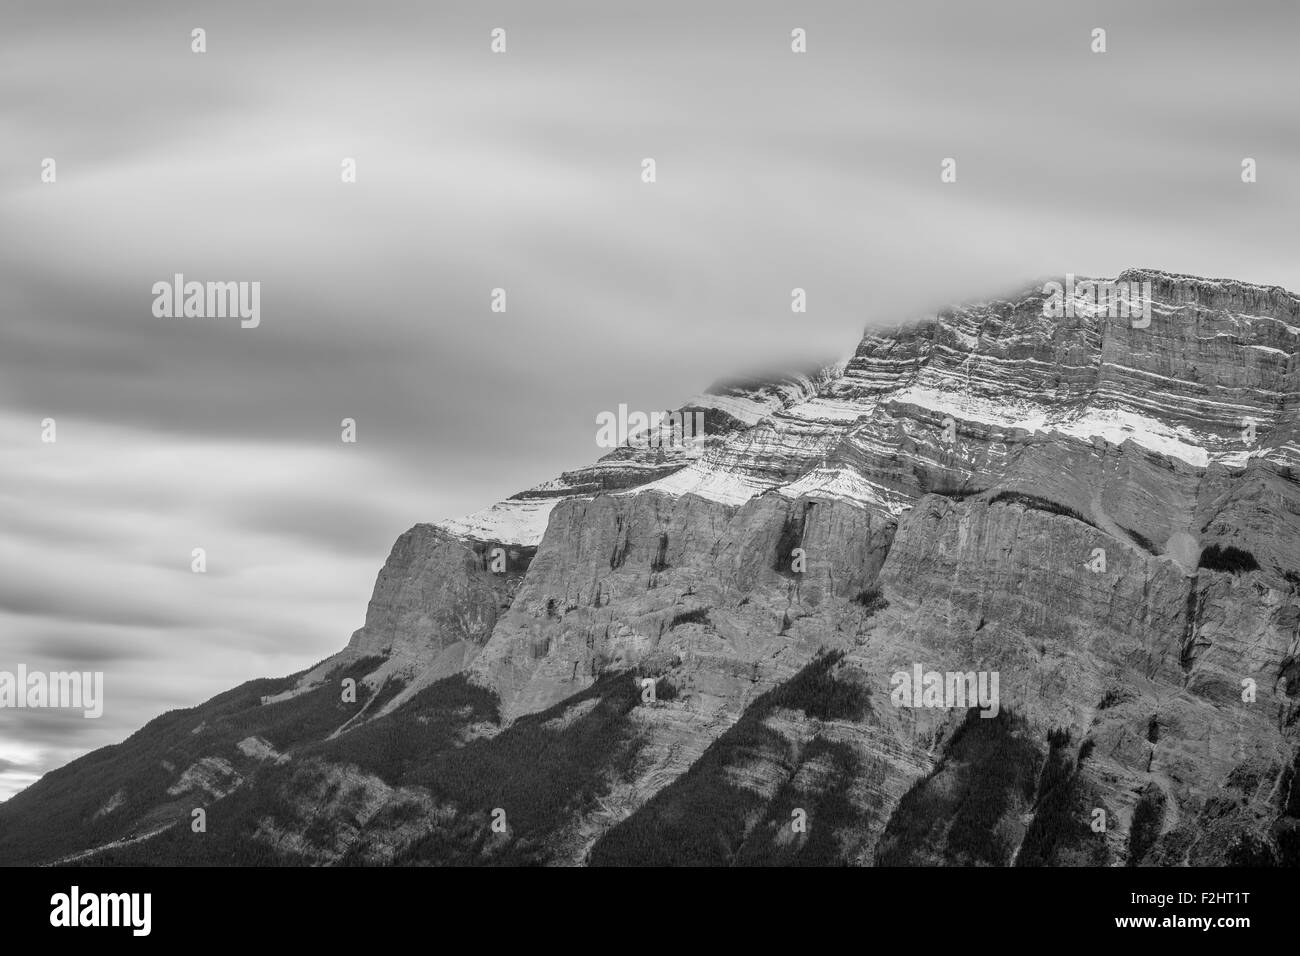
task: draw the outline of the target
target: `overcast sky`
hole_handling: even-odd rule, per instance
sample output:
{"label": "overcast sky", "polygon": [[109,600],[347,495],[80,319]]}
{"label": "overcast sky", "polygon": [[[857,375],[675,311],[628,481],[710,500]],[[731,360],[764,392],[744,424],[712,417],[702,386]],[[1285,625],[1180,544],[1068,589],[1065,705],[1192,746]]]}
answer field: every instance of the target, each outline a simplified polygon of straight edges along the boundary
{"label": "overcast sky", "polygon": [[[163,710],[192,705],[250,678],[295,672],[340,648],[362,621],[375,576],[396,536],[413,524],[471,511],[596,457],[595,416],[601,409],[672,407],[723,375],[846,357],[867,325],[920,316],[943,303],[1004,292],[1033,277],[1150,267],[1300,288],[1296,3],[753,2],[289,3],[30,3],[7,0],[0,16],[0,670],[104,670],[106,711],[99,721],[60,711],[0,711],[0,799],[86,750],[118,741]],[[193,280],[261,281],[261,323],[153,316],[151,285],[179,273]],[[791,288],[807,289],[808,314],[790,314]],[[192,548],[207,549],[208,573],[190,573]],[[489,52],[492,28],[506,28],[507,53]],[[508,312],[489,311],[492,288],[507,289]],[[957,159],[957,183],[939,182],[943,158]],[[342,418],[357,420],[357,444],[340,442]],[[1258,183],[1241,183],[1242,158],[1257,160]],[[1107,53],[1090,52],[1092,28],[1106,28]],[[357,183],[340,182],[343,157],[356,158]],[[807,54],[790,52],[793,28],[807,30]],[[57,419],[57,443],[39,441],[44,418]],[[206,29],[207,53],[191,53],[192,28]],[[644,157],[656,159],[657,183],[640,181]],[[44,158],[56,160],[57,182],[40,182]]]}

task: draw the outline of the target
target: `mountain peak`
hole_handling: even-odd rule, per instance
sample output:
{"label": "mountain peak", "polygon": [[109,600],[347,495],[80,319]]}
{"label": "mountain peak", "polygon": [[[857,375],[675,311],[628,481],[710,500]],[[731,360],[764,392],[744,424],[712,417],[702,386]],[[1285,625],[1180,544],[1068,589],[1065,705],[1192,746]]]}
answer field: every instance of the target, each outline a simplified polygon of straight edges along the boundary
{"label": "mountain peak", "polygon": [[[1053,316],[1041,284],[1009,297],[962,305],[900,328],[868,330],[849,362],[816,375],[764,376],[717,385],[682,407],[705,414],[710,427],[702,456],[628,446],[465,520],[417,525],[399,538],[377,580],[365,623],[342,653],[295,677],[255,683],[150,725],[115,749],[79,760],[0,806],[0,848],[19,860],[366,862],[1057,864],[1297,863],[1300,811],[1286,794],[1299,765],[1295,637],[1300,615],[1300,337],[1294,294],[1272,287],[1133,269],[1119,280],[1151,284],[1150,316],[1116,316],[1092,306]],[[189,805],[223,803],[222,840],[183,840]],[[930,683],[992,689],[992,700],[920,693]],[[816,839],[790,836],[790,806],[805,809]],[[1088,825],[1098,808],[1111,824],[1098,833]]]}

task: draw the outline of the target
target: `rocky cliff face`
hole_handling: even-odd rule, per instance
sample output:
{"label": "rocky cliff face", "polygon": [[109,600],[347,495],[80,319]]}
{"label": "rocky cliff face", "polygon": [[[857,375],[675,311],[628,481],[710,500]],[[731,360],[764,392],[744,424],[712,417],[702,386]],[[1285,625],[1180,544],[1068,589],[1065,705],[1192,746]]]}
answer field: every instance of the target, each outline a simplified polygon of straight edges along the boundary
{"label": "rocky cliff face", "polygon": [[[1289,786],[1294,738],[1300,531],[1295,478],[1300,300],[1280,290],[1134,271],[1119,279],[1152,282],[1154,301],[1150,327],[1082,308],[1072,321],[1045,318],[1041,291],[961,309],[916,327],[868,335],[844,371],[806,401],[784,407],[673,475],[630,493],[562,504],[553,514],[535,567],[470,672],[500,693],[508,715],[530,712],[563,699],[608,667],[665,658],[700,723],[721,727],[756,691],[791,676],[820,647],[847,649],[845,661],[883,698],[892,674],[921,662],[927,670],[998,672],[1003,703],[1036,729],[1046,757],[1048,731],[1064,731],[1087,755],[1087,781],[1095,807],[1108,807],[1122,836],[1143,796],[1165,807],[1160,832],[1173,841],[1196,836],[1195,815],[1233,779],[1262,780],[1249,796]],[[881,786],[898,793],[927,765],[952,716],[947,710],[876,710],[894,745],[910,752]],[[869,618],[854,598],[869,588],[888,606]],[[1246,555],[1243,566],[1200,559],[1204,551]],[[804,551],[805,570],[791,572],[793,548]]]}
{"label": "rocky cliff face", "polygon": [[[310,844],[309,827],[251,818],[249,840],[288,848],[301,861],[635,863],[1156,864],[1300,861],[1296,734],[1300,689],[1300,297],[1280,289],[1133,269],[1117,278],[1152,288],[1149,326],[1080,301],[1070,317],[1048,317],[1041,285],[896,330],[869,332],[848,364],[814,376],[727,385],[688,406],[711,409],[710,441],[698,460],[628,449],[464,520],[417,526],[399,540],[379,577],[365,624],[344,652],[260,699],[264,708],[297,707],[333,689],[344,668],[360,675],[368,694],[310,749],[261,733],[290,760],[269,770],[231,767],[287,804],[284,819],[297,819],[293,793],[317,793],[334,774],[365,792],[371,826],[337,825],[328,843]],[[899,701],[897,675],[919,671],[997,679],[997,707],[943,697]]]}

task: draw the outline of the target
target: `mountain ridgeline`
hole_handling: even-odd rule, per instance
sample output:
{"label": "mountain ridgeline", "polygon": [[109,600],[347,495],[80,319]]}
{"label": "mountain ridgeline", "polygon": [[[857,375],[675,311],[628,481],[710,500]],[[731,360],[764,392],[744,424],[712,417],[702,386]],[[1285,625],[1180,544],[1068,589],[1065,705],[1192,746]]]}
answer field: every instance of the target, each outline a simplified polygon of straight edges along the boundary
{"label": "mountain ridgeline", "polygon": [[[630,446],[461,520],[417,525],[400,537],[378,577],[364,624],[341,652],[298,676],[251,682],[191,709],[166,713],[126,740],[57,769],[0,807],[0,862],[25,864],[546,865],[1295,865],[1300,857],[1300,297],[1279,288],[1131,269],[1117,279],[1151,284],[1150,322],[1134,322],[1093,301],[1053,314],[1041,284],[896,329],[871,329],[848,362],[812,373],[719,384],[681,409],[705,413],[707,440],[701,456]],[[996,675],[997,708],[937,692],[899,700],[897,676]]]}

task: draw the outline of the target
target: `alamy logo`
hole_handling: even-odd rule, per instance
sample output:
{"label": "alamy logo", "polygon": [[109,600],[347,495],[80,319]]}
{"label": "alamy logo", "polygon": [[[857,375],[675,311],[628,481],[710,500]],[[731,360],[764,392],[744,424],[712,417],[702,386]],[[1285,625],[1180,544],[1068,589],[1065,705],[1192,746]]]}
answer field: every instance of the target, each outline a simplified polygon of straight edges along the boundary
{"label": "alamy logo", "polygon": [[688,457],[699,457],[704,450],[705,414],[701,410],[693,413],[673,412],[629,412],[626,404],[619,404],[618,412],[602,411],[596,417],[597,430],[596,443],[601,448],[615,448],[625,446],[636,448],[667,448],[683,452]]}
{"label": "alamy logo", "polygon": [[93,893],[81,894],[78,886],[73,885],[69,893],[58,893],[51,897],[50,925],[56,927],[130,927],[136,937],[148,936],[151,931],[151,893]]}
{"label": "alamy logo", "polygon": [[1048,297],[1044,302],[1042,315],[1053,318],[1074,318],[1078,314],[1097,314],[1104,310],[1110,318],[1130,318],[1132,327],[1142,329],[1151,326],[1152,284],[1149,279],[1140,282],[1083,280],[1076,282],[1074,274],[1068,273],[1064,284],[1053,281],[1046,282],[1041,291]]}
{"label": "alamy logo", "polygon": [[25,665],[19,665],[17,672],[0,671],[0,709],[51,708],[82,709],[86,719],[99,718],[103,712],[103,672],[28,672]]}
{"label": "alamy logo", "polygon": [[242,328],[257,328],[260,323],[260,281],[186,282],[183,275],[178,272],[170,283],[165,280],[154,282],[151,291],[155,297],[152,309],[154,317],[165,318],[191,317],[200,318],[215,318],[238,317]]}
{"label": "alamy logo", "polygon": [[983,718],[996,717],[999,711],[999,672],[924,672],[921,663],[915,663],[911,672],[897,671],[891,676],[891,701],[896,707],[933,708],[945,709],[979,707]]}

